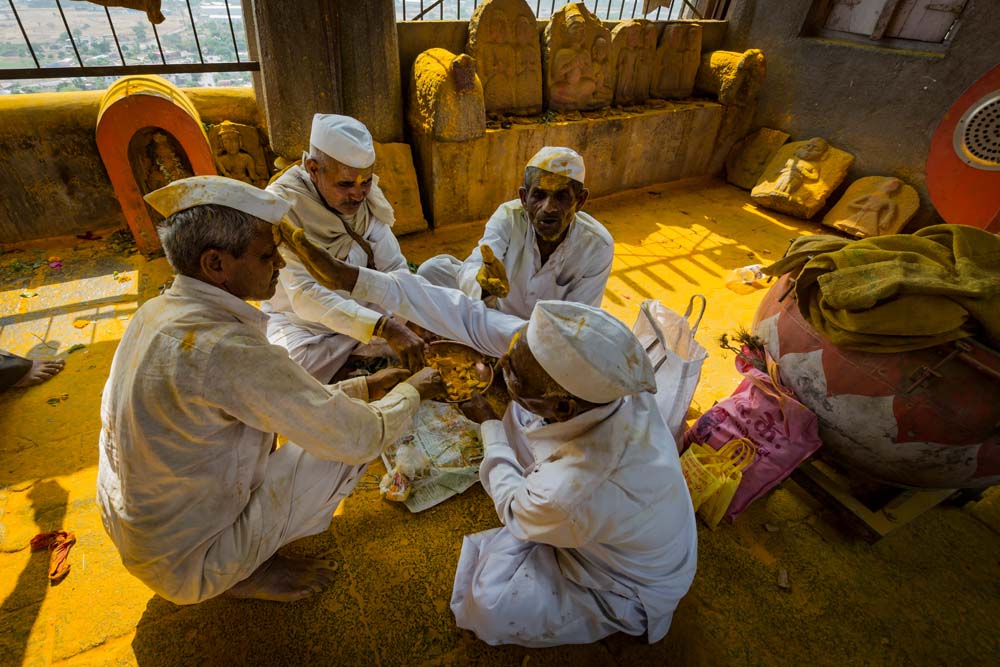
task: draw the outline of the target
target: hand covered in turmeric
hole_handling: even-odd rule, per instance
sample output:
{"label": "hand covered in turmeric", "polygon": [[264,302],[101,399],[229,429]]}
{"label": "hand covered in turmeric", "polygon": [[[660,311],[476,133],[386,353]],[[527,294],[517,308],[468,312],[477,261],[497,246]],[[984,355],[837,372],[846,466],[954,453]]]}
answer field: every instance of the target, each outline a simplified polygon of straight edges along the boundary
{"label": "hand covered in turmeric", "polygon": [[334,258],[310,241],[303,230],[297,227],[286,218],[282,218],[275,230],[276,241],[279,237],[281,242],[295,254],[318,283],[329,289],[351,291],[356,281],[358,272],[356,268]]}
{"label": "hand covered in turmeric", "polygon": [[509,294],[509,283],[504,264],[495,255],[489,245],[481,245],[480,249],[483,259],[483,263],[477,274],[477,280],[485,296],[493,296],[503,298]]}

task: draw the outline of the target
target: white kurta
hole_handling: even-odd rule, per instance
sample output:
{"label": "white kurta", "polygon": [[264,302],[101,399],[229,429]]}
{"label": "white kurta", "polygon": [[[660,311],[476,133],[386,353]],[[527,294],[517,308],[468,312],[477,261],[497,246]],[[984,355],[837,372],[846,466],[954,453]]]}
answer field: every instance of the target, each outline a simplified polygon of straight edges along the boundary
{"label": "white kurta", "polygon": [[[326,529],[338,501],[350,491],[367,463],[408,429],[421,399],[409,384],[401,384],[384,398],[367,404],[367,388],[362,378],[331,387],[320,384],[265,338],[266,315],[243,301],[200,280],[178,275],[169,291],[139,308],[117,348],[103,396],[97,496],[105,526],[127,569],[160,595],[181,605],[214,597],[250,575],[283,544]],[[270,454],[275,432],[292,441]]]}
{"label": "white kurta", "polygon": [[600,307],[611,269],[614,249],[612,237],[603,225],[587,213],[578,212],[567,236],[543,266],[537,245],[535,233],[519,200],[512,200],[499,206],[486,224],[483,236],[464,263],[448,255],[439,255],[422,264],[418,273],[434,284],[460,289],[473,299],[482,298],[482,291],[475,277],[483,264],[479,245],[489,245],[505,266],[510,285],[510,292],[507,297],[498,300],[497,308],[503,312],[527,319],[538,300],[565,300]]}
{"label": "white kurta", "polygon": [[[261,307],[271,316],[267,330],[269,341],[287,349],[290,357],[320,381],[328,381],[344,363],[359,343],[369,343],[375,325],[385,311],[372,304],[351,299],[347,292],[330,290],[318,284],[292,252],[281,250],[287,265],[281,273],[275,295]],[[304,169],[296,165],[266,189],[293,202],[288,216],[315,243],[323,244],[309,233],[310,227],[324,225],[341,228],[344,223],[324,205]],[[388,272],[407,268],[407,264],[390,226],[383,221],[373,217],[361,235],[372,247],[375,269]],[[338,247],[350,249],[345,253],[340,252],[336,258],[355,266],[366,266],[368,258],[362,247],[347,237]]]}
{"label": "white kurta", "polygon": [[[487,450],[479,474],[504,527],[466,537],[457,570],[451,605],[459,626],[473,630],[486,643],[540,646],[592,642],[619,630],[634,635],[647,634],[649,642],[659,641],[669,629],[674,608],[690,587],[697,562],[697,534],[693,509],[680,467],[676,446],[659,413],[652,393],[629,396],[564,422],[549,424],[512,402],[502,422],[485,422],[481,434]],[[494,311],[454,290],[432,286],[418,277],[362,271],[353,294],[382,304],[425,327],[496,356],[505,352],[513,334],[525,324],[521,319]]]}

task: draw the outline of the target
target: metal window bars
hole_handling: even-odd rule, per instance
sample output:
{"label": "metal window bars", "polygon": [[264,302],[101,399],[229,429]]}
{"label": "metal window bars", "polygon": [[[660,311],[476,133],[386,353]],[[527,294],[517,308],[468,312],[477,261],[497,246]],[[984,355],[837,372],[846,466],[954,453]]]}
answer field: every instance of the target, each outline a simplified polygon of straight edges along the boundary
{"label": "metal window bars", "polygon": [[[676,0],[645,15],[642,11],[644,3],[640,0],[585,0],[585,4],[595,15],[607,21],[617,21],[635,18],[647,18],[657,20],[724,18],[730,0]],[[401,21],[440,20],[467,20],[471,17],[481,0],[426,0],[395,0],[396,18]],[[527,0],[538,19],[545,19],[549,17],[565,4],[565,0]]]}
{"label": "metal window bars", "polygon": [[[150,22],[153,40],[146,44],[122,40],[121,23],[127,21],[136,32],[136,42],[140,42],[140,28],[146,20],[142,13],[127,9],[116,8],[114,17],[110,8],[73,2],[76,17],[92,34],[84,34],[79,27],[75,32],[68,17],[68,6],[64,7],[65,0],[56,0],[51,4],[42,0],[7,0],[6,8],[0,5],[0,18],[6,26],[0,49],[26,48],[34,67],[5,67],[8,57],[0,61],[0,80],[49,79],[72,77],[98,77],[134,74],[187,74],[260,71],[259,62],[250,58],[241,6],[234,0],[193,0],[178,0],[164,1],[162,10],[167,20],[159,26]],[[107,59],[116,53],[119,64],[85,65],[79,40],[93,41],[96,21],[93,14],[101,14],[115,51],[98,56]],[[57,15],[71,46],[72,57],[46,63],[40,54],[54,51],[53,39],[45,39],[45,25],[51,32]],[[189,53],[179,47],[176,54],[165,48],[160,32],[169,25],[168,36],[176,45],[188,45],[193,42],[194,49]],[[199,30],[199,18],[214,40],[210,52],[206,52]],[[26,25],[25,15],[33,12],[36,26]],[[229,30],[213,25],[222,21],[226,23]],[[224,42],[231,42],[231,50],[219,46]],[[18,35],[23,44],[10,44]],[[190,22],[183,28],[177,28],[184,21]],[[241,40],[246,57],[241,57]],[[16,23],[17,31],[9,29]]]}

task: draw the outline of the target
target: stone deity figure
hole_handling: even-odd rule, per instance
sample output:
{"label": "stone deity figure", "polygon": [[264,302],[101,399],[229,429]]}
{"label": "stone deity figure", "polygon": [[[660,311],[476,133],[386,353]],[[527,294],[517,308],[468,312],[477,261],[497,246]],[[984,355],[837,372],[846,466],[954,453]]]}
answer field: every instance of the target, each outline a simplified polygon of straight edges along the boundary
{"label": "stone deity figure", "polygon": [[793,156],[787,159],[779,174],[771,194],[778,194],[790,197],[806,182],[813,182],[819,180],[819,167],[817,163],[821,162],[828,148],[827,142],[820,138],[813,138],[797,150]]}
{"label": "stone deity figure", "polygon": [[515,28],[515,70],[517,79],[516,92],[516,101],[518,105],[528,108],[534,105],[534,99],[540,87],[541,55],[538,32],[534,21],[523,15],[517,17]]}
{"label": "stone deity figure", "polygon": [[902,182],[898,179],[893,178],[888,180],[872,193],[858,197],[848,204],[849,209],[856,211],[845,221],[836,223],[834,227],[853,234],[865,237],[879,236],[892,227],[897,214],[897,206],[893,198],[902,186]]}
{"label": "stone deity figure", "polygon": [[638,63],[642,38],[642,28],[633,27],[625,32],[624,38],[625,42],[618,55],[616,63],[617,79],[615,94],[615,100],[634,100],[637,96],[638,74]]}
{"label": "stone deity figure", "polygon": [[162,132],[155,132],[152,137],[152,141],[147,147],[148,162],[146,172],[145,185],[148,192],[161,188],[176,180],[189,177],[193,175],[177,154],[169,136]]}
{"label": "stone deity figure", "polygon": [[592,77],[594,81],[594,96],[601,98],[610,98],[612,94],[611,88],[613,83],[608,81],[606,75],[609,48],[608,41],[603,37],[597,36],[594,41],[591,48],[591,66],[593,74]]}
{"label": "stone deity figure", "polygon": [[256,181],[256,165],[254,159],[242,146],[242,140],[238,129],[228,121],[224,121],[218,135],[221,147],[216,156],[216,162],[219,169],[220,175],[235,179],[253,185],[259,185]]}

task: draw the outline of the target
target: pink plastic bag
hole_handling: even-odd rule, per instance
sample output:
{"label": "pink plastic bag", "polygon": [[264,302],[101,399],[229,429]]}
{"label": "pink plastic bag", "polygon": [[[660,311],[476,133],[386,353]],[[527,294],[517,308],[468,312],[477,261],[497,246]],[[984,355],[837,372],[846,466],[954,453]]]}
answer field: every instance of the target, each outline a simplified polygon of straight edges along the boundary
{"label": "pink plastic bag", "polygon": [[765,373],[747,364],[737,364],[745,378],[730,397],[722,400],[701,416],[684,436],[685,448],[693,442],[706,444],[717,450],[731,440],[743,437],[750,439],[757,447],[757,460],[743,471],[742,480],[725,515],[730,522],[746,509],[749,504],[764,494],[788,476],[800,464],[821,446],[816,415],[793,396],[778,380],[777,364],[768,357],[767,362],[769,373]]}

